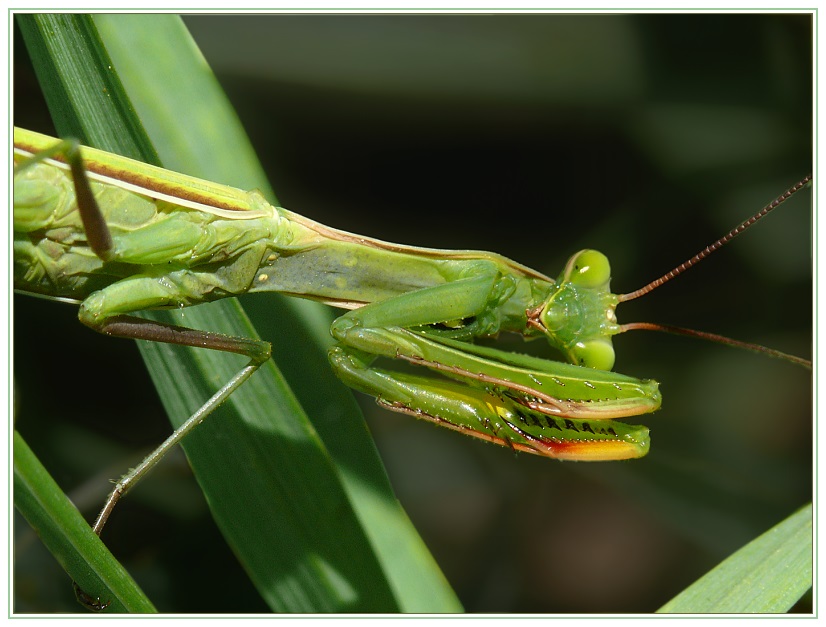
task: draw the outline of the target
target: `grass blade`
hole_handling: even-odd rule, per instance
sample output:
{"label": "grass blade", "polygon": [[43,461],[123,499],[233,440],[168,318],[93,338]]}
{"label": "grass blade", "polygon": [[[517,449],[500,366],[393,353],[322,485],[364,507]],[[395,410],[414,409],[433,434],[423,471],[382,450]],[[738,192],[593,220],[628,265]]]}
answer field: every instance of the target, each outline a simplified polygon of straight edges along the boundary
{"label": "grass blade", "polygon": [[810,504],[755,539],[686,589],[657,611],[661,613],[778,613],[788,611],[812,585],[813,547],[812,508]]}
{"label": "grass blade", "polygon": [[155,608],[130,576],[91,529],[88,524],[50,476],[19,433],[15,432],[13,444],[14,454],[14,485],[15,505],[72,579],[83,589],[99,591],[101,601],[109,603],[109,611],[144,613],[154,612]]}

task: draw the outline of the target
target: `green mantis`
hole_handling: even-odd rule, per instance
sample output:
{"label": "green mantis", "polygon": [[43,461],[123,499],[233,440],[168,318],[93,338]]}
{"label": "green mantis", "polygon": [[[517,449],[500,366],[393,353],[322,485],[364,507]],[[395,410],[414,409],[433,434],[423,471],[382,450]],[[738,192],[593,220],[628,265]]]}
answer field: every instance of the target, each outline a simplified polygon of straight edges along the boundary
{"label": "green mantis", "polygon": [[[244,292],[273,291],[315,299],[350,311],[336,320],[331,330],[338,343],[330,352],[331,366],[345,383],[376,397],[380,404],[513,449],[561,459],[612,460],[642,457],[649,448],[648,429],[613,421],[657,410],[661,401],[657,384],[610,372],[614,360],[610,337],[630,327],[618,324],[614,311],[619,302],[637,295],[617,296],[609,292],[610,268],[605,257],[593,250],[574,254],[556,281],[495,254],[469,251],[441,251],[393,245],[331,229],[283,209],[272,207],[259,195],[193,179],[111,155],[15,129],[15,285],[18,290],[79,303],[81,322],[107,335],[203,347],[242,354],[250,361],[171,437],[117,484],[94,526],[99,534],[120,497],[271,356],[267,343],[149,322],[131,314],[146,309],[183,307]],[[470,343],[506,331],[522,334],[527,339],[543,337],[571,363],[552,362]],[[382,364],[398,360],[420,366],[412,372],[400,372]],[[769,207],[768,211],[808,182],[806,178]]]}
{"label": "green mantis", "polygon": [[[105,334],[213,348],[246,355],[251,361],[167,443],[171,447],[270,357],[266,344],[141,321],[128,315],[141,309],[180,307],[244,292],[275,291],[313,298],[352,310],[334,322],[331,332],[340,343],[329,355],[334,370],[350,385],[371,394],[393,410],[415,413],[477,436],[521,450],[567,459],[622,459],[644,455],[648,445],[646,429],[621,426],[599,427],[589,421],[631,416],[657,409],[661,403],[656,383],[606,373],[613,363],[610,335],[620,330],[613,313],[618,299],[607,291],[610,274],[606,258],[595,251],[583,251],[570,260],[559,283],[494,254],[461,251],[449,253],[391,245],[329,229],[286,211],[270,207],[259,195],[207,184],[88,150],[82,162],[71,158],[74,184],[83,181],[82,168],[89,169],[94,189],[79,185],[79,196],[116,195],[98,203],[107,207],[99,221],[72,210],[70,178],[52,164],[43,164],[46,155],[56,152],[54,141],[18,129],[15,143],[19,154],[38,157],[23,164],[15,190],[17,289],[80,301],[80,321]],[[471,346],[466,340],[495,335],[501,331],[521,332],[527,337],[543,336],[578,366],[563,365]],[[444,373],[462,384],[394,374],[370,366],[377,356],[405,359]],[[466,404],[463,408],[451,406],[458,397]],[[133,193],[140,188],[149,198]]]}

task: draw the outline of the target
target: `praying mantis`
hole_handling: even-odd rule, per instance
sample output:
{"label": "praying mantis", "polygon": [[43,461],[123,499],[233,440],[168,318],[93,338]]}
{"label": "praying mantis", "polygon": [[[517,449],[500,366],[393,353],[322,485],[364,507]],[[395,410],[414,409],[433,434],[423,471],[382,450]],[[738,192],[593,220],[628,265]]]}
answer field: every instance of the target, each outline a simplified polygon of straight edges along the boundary
{"label": "praying mantis", "polygon": [[[272,356],[268,343],[149,321],[131,315],[145,309],[179,308],[247,292],[271,291],[310,298],[350,311],[335,320],[330,331],[338,343],[328,352],[332,368],[347,385],[375,397],[380,405],[511,449],[564,460],[611,461],[643,457],[649,449],[648,428],[613,421],[658,410],[661,400],[657,383],[610,372],[615,360],[610,336],[631,329],[658,325],[617,323],[616,305],[649,292],[714,251],[808,184],[810,177],[802,179],[763,210],[671,273],[628,295],[611,294],[609,261],[598,251],[584,250],[572,256],[556,280],[493,253],[425,249],[391,244],[332,229],[284,209],[270,206],[258,192],[246,192],[177,174],[117,156],[15,128],[15,288],[21,291],[80,304],[80,322],[106,335],[212,349],[244,355],[250,361],[143,462],[119,480],[92,528],[99,535],[120,498]],[[530,339],[544,337],[569,363],[554,362],[473,344],[473,339],[496,336],[506,330]],[[407,362],[430,371],[429,375],[399,372],[373,364],[379,358]],[[810,366],[807,361],[764,349],[725,340]]]}
{"label": "praying mantis", "polygon": [[[669,414],[658,415],[654,418],[644,421],[654,427],[658,427],[654,434],[655,437],[654,444],[656,452],[661,456],[666,449],[661,447],[663,442],[662,435],[661,424],[666,422],[665,418],[670,418],[675,414],[671,413],[676,409],[679,409],[674,400],[672,395],[674,382],[673,377],[669,378],[667,374],[660,372],[656,363],[652,364],[648,363],[645,368],[639,368],[636,370],[642,374],[655,374],[665,382],[669,383],[664,388],[665,398],[668,405]],[[405,428],[414,429],[429,434],[432,430],[435,436],[441,436],[443,440],[450,442],[454,440],[463,445],[465,439],[456,437],[452,434],[440,434],[440,430],[433,430],[423,426],[419,427],[408,423],[414,422],[407,420],[393,421],[405,426]],[[541,468],[547,468],[547,474],[554,476],[565,475],[575,473],[579,473],[583,466],[579,465],[575,466],[567,465],[560,466],[555,464],[548,464]],[[485,447],[479,446],[471,442],[469,445],[475,452],[478,449],[481,453],[494,456],[510,462],[514,456],[508,455],[506,451],[498,451],[491,447]],[[648,461],[641,463],[633,462],[623,467],[627,469],[638,469],[650,467],[649,462],[653,462],[657,461],[654,457]],[[519,463],[542,463],[544,460],[534,459],[530,459],[529,456],[519,456]],[[622,467],[618,464],[611,464],[603,470],[601,466],[598,471],[612,473],[616,467],[620,472]],[[681,428],[689,429],[692,424],[687,424],[680,420],[669,420],[668,422],[681,424]],[[558,259],[567,253],[561,252],[555,252],[548,255],[549,258]],[[664,239],[668,238],[670,240],[673,235],[668,229],[663,229],[663,235]],[[633,368],[629,369],[627,365],[627,354],[624,363],[621,367],[623,371],[633,370]],[[633,284],[629,284],[629,280],[625,280],[622,285],[625,287],[637,287]],[[516,259],[520,259],[520,254],[511,252],[511,256]],[[498,250],[496,246],[492,244],[484,246],[494,250]],[[560,215],[561,224],[565,226],[564,215]],[[697,388],[697,393],[701,394],[706,391],[702,388]],[[690,416],[690,414],[682,414],[678,412],[676,417]],[[619,269],[616,274],[625,273],[625,269]],[[92,334],[85,332],[84,334],[94,339]],[[427,464],[429,459],[424,457],[423,463]],[[774,189],[769,189],[767,193],[774,193]],[[755,319],[759,319],[762,317],[755,314]],[[385,417],[387,421],[387,412],[382,412]],[[71,310],[67,307],[67,313],[71,314]],[[305,211],[315,211],[310,209],[302,209]],[[34,302],[35,307],[41,303]],[[114,526],[119,527],[118,520]],[[347,227],[347,222],[345,221],[343,226]],[[367,229],[362,229],[366,232],[371,232]],[[571,234],[568,229],[565,234]],[[471,239],[469,245],[474,245]],[[112,344],[118,345],[120,343],[114,342]],[[589,473],[593,467],[588,468]],[[622,315],[629,317],[627,313]],[[555,183],[561,183],[560,181],[555,181]],[[727,351],[720,351],[725,354]],[[539,344],[536,341],[534,345]],[[111,472],[117,472],[117,469]],[[222,180],[218,178],[214,180]],[[700,244],[704,242],[696,242]],[[554,272],[557,270],[552,268]],[[551,499],[556,501],[556,498]],[[184,312],[189,311],[185,309]],[[679,259],[673,260],[678,261]]]}

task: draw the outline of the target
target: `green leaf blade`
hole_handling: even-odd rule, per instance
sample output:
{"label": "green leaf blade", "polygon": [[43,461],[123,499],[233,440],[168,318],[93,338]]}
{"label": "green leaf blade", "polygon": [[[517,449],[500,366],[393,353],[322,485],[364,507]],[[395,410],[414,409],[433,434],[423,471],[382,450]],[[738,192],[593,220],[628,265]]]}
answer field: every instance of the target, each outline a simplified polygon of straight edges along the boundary
{"label": "green leaf blade", "polygon": [[779,613],[788,611],[812,585],[813,548],[812,537],[812,505],[810,504],[758,537],[712,570],[657,611],[664,613]]}
{"label": "green leaf blade", "polygon": [[156,611],[153,605],[126,571],[111,554],[98,536],[94,534],[86,521],[57,485],[19,433],[15,431],[13,437],[15,506],[26,519],[72,579],[84,590],[100,590],[100,600],[108,605],[107,610],[113,612],[152,613]]}

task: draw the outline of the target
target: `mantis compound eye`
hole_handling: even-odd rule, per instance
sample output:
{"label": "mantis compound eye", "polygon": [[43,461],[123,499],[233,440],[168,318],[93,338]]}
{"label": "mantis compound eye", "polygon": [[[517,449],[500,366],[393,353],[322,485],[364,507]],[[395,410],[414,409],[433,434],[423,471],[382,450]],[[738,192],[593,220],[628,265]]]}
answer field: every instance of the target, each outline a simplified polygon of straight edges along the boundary
{"label": "mantis compound eye", "polygon": [[566,278],[576,286],[591,289],[607,288],[611,273],[610,264],[606,256],[598,251],[586,249],[576,254],[570,259],[566,268]]}
{"label": "mantis compound eye", "polygon": [[615,359],[615,353],[611,342],[609,338],[599,338],[578,342],[574,345],[571,351],[577,365],[608,371],[612,369]]}

